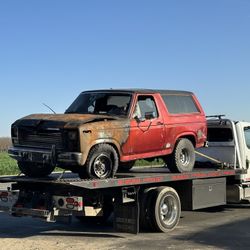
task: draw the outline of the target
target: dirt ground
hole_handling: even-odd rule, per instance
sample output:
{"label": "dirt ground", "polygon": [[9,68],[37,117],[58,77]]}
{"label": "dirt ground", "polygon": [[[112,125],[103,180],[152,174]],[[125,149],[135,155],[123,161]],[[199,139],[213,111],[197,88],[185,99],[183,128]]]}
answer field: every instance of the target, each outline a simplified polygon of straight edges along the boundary
{"label": "dirt ground", "polygon": [[34,218],[26,217],[21,218],[11,217],[5,213],[0,213],[0,249],[18,250],[23,249],[28,250],[59,249],[61,250],[72,249],[76,250],[81,249],[250,249],[250,206],[238,207],[228,207],[202,210],[194,212],[183,212],[178,227],[173,231],[167,234],[161,233],[142,232],[136,235],[114,232],[111,219],[105,226],[83,225],[74,218],[71,224],[47,223]]}

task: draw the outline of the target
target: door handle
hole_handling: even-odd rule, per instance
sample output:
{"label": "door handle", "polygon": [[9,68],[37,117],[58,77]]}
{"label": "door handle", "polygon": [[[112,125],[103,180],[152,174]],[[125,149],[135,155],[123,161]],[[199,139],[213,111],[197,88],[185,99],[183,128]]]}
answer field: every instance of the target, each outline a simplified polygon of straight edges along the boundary
{"label": "door handle", "polygon": [[158,120],[157,125],[163,125],[164,123],[159,121]]}

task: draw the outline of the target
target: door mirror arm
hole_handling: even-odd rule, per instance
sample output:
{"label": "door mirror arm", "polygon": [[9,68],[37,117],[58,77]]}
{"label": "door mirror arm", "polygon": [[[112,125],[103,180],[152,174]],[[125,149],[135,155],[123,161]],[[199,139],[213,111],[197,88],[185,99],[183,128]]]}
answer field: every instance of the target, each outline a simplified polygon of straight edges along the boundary
{"label": "door mirror arm", "polygon": [[135,119],[137,123],[143,122],[147,119],[143,118],[140,118],[137,116],[135,116],[134,119]]}

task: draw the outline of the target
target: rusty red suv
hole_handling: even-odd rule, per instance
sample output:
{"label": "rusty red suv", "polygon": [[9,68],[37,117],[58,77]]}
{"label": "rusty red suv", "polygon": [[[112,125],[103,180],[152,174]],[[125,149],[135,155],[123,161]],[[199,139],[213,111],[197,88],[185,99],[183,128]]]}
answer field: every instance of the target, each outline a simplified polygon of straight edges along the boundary
{"label": "rusty red suv", "polygon": [[185,91],[161,90],[115,90],[99,90],[82,92],[70,106],[64,114],[32,114],[14,122],[11,129],[13,146],[9,150],[9,155],[17,160],[19,168],[25,175],[33,177],[42,177],[50,174],[56,166],[78,173],[80,177],[97,178],[104,178],[113,177],[118,169],[129,170],[137,159],[144,159],[163,158],[171,172],[183,172],[192,171],[195,160],[195,148],[203,146],[206,139],[207,129],[205,115],[197,99],[193,93]]}

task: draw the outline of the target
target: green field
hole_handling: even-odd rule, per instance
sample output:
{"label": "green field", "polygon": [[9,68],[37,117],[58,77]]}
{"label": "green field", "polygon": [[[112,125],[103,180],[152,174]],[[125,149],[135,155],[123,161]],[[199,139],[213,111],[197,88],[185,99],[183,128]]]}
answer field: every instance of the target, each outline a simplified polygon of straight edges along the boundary
{"label": "green field", "polygon": [[15,174],[19,174],[20,172],[17,166],[17,164],[15,160],[9,157],[7,153],[3,152],[0,152],[0,175],[6,175]]}
{"label": "green field", "polygon": [[[16,161],[8,156],[8,154],[4,152],[0,152],[0,175],[10,175],[19,174],[20,172],[17,165]],[[158,161],[149,162],[145,160],[137,160],[135,166],[148,166],[153,165],[151,166],[158,165],[163,165],[163,161],[161,159],[158,163]],[[61,169],[60,168],[56,168],[55,171],[61,171]]]}
{"label": "green field", "polygon": [[[0,152],[0,175],[12,175],[19,174],[20,172],[19,168],[18,168],[16,160],[15,160],[8,156],[8,154],[4,152]],[[62,169],[58,168],[56,168],[55,171],[62,171]]]}

